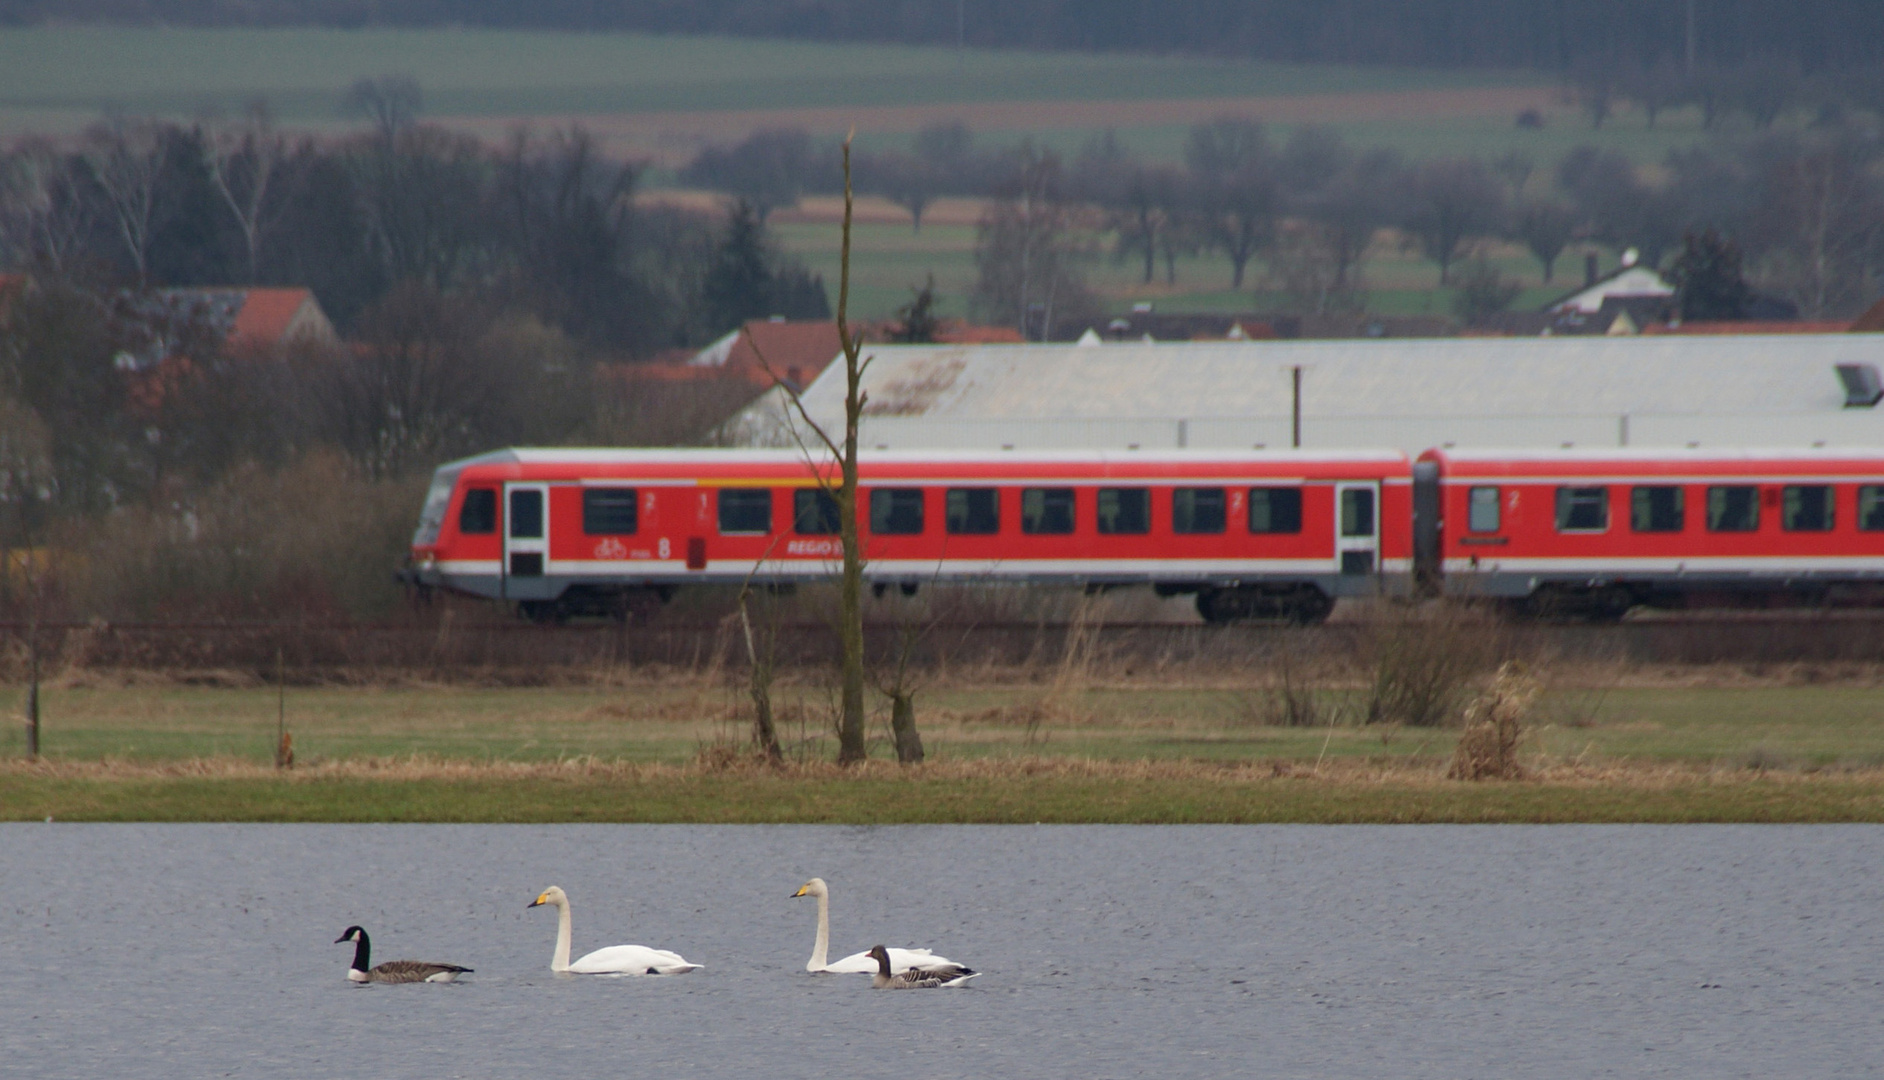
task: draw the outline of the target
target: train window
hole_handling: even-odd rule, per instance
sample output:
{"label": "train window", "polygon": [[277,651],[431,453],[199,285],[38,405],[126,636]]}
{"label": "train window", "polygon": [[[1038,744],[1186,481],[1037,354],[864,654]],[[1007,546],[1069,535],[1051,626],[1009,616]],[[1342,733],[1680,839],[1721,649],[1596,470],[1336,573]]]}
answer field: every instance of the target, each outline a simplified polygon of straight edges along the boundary
{"label": "train window", "polygon": [[1022,532],[1032,534],[1070,534],[1075,529],[1075,491],[1069,488],[1030,488],[1022,490],[1022,510],[1021,514]]}
{"label": "train window", "polygon": [[1884,485],[1861,485],[1858,490],[1858,529],[1865,531],[1884,531]]}
{"label": "train window", "polygon": [[1602,486],[1580,487],[1563,486],[1556,490],[1556,523],[1559,532],[1604,532],[1609,525],[1608,490]]}
{"label": "train window", "polygon": [[514,538],[523,539],[541,538],[543,534],[543,491],[535,489],[523,489],[509,491],[509,535]]}
{"label": "train window", "polygon": [[723,534],[769,534],[772,528],[772,493],[770,489],[744,489],[728,488],[720,490],[718,503],[719,531]]}
{"label": "train window", "polygon": [[1302,510],[1301,489],[1292,488],[1251,488],[1248,493],[1248,527],[1252,534],[1294,534],[1302,531]]}
{"label": "train window", "polygon": [[1468,495],[1468,531],[1475,533],[1497,533],[1501,527],[1501,499],[1500,488],[1493,486],[1470,487]]}
{"label": "train window", "polygon": [[1782,490],[1782,528],[1786,531],[1831,531],[1834,526],[1834,510],[1833,489],[1827,485],[1787,485]]}
{"label": "train window", "polygon": [[1144,488],[1102,488],[1097,491],[1097,520],[1099,533],[1110,535],[1141,535],[1149,532],[1150,516],[1149,490]]}
{"label": "train window", "polygon": [[794,492],[794,531],[800,535],[831,535],[841,532],[841,516],[838,501],[828,492],[820,488],[799,489]]}
{"label": "train window", "polygon": [[1685,524],[1685,490],[1678,486],[1635,486],[1631,493],[1631,527],[1634,532],[1681,532]]}
{"label": "train window", "polygon": [[1181,534],[1205,534],[1220,533],[1225,530],[1225,493],[1223,488],[1175,488],[1173,492],[1173,532]]}
{"label": "train window", "polygon": [[1344,537],[1371,537],[1375,535],[1375,491],[1370,487],[1347,487],[1340,490],[1340,534]]}
{"label": "train window", "polygon": [[583,529],[586,535],[627,535],[637,532],[638,492],[632,488],[584,488],[582,497]]}
{"label": "train window", "polygon": [[1758,531],[1759,525],[1759,487],[1750,485],[1709,487],[1707,497],[1707,526],[1709,531],[1724,532]]}
{"label": "train window", "polygon": [[989,535],[999,533],[999,490],[990,488],[957,488],[946,491],[945,522],[947,533],[959,535]]}
{"label": "train window", "polygon": [[870,517],[871,533],[881,535],[915,535],[924,531],[923,489],[903,489],[877,488],[870,492]]}
{"label": "train window", "polygon": [[466,534],[490,534],[495,532],[497,527],[497,505],[496,490],[489,488],[474,488],[466,492],[459,516],[459,532]]}

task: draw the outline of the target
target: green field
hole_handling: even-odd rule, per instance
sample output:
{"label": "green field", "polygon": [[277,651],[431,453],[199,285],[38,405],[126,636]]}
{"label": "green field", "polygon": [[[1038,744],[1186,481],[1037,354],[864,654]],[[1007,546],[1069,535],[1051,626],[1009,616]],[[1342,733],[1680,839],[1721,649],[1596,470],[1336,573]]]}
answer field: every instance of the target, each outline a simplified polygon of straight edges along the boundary
{"label": "green field", "polygon": [[[1382,726],[1269,727],[1263,692],[1229,686],[1121,686],[1060,693],[1029,684],[938,686],[918,699],[930,764],[912,772],[895,767],[881,715],[873,719],[872,763],[854,775],[831,768],[826,698],[818,687],[780,687],[781,727],[789,766],[781,773],[739,763],[746,730],[735,689],[679,679],[672,682],[524,690],[439,687],[291,688],[285,700],[298,766],[286,774],[270,770],[279,702],[274,691],[161,685],[50,689],[44,700],[43,764],[23,764],[20,726],[8,724],[0,746],[0,819],[182,820],[935,822],[1552,821],[1884,821],[1884,688],[1867,685],[1724,687],[1559,687],[1534,709],[1522,752],[1532,780],[1473,785],[1443,779],[1455,732]],[[1360,691],[1329,689],[1326,700],[1353,715]]]}
{"label": "green field", "polygon": [[[1276,114],[1282,128],[1309,118],[1341,130],[1359,145],[1395,145],[1415,156],[1522,149],[1546,160],[1583,141],[1608,146],[1649,161],[1698,137],[1698,117],[1679,110],[1664,115],[1654,131],[1626,109],[1601,131],[1590,131],[1540,73],[1279,64],[1202,58],[1004,51],[700,37],[479,30],[257,30],[57,26],[0,29],[0,133],[76,130],[108,110],[186,120],[264,99],[290,125],[332,131],[350,122],[339,111],[344,88],[358,78],[394,73],[416,77],[425,94],[425,113],[433,119],[487,125],[492,135],[515,121],[589,118],[607,132],[609,119],[648,114],[766,113],[750,122],[792,123],[792,110],[873,110],[862,125],[869,137],[891,139],[935,118],[915,115],[899,125],[894,110],[980,105],[1003,107],[988,127],[1004,141],[1026,134],[1069,152],[1098,131],[1113,128],[1127,145],[1152,158],[1176,158],[1191,119],[1163,123],[1147,116],[1068,118],[1045,106],[1090,102],[1212,102],[1240,115]],[[1394,96],[1414,91],[1526,89],[1551,121],[1540,131],[1518,131],[1507,111],[1379,116]],[[799,120],[824,134],[836,134],[855,119],[816,112]],[[697,142],[686,120],[671,117],[656,144]],[[1306,99],[1328,99],[1325,110],[1302,112]]]}
{"label": "green field", "polygon": [[[977,273],[973,259],[976,229],[968,224],[926,223],[918,235],[906,224],[867,222],[853,226],[852,316],[884,319],[909,302],[913,290],[933,274],[944,315],[966,316]],[[1264,259],[1251,262],[1243,290],[1230,289],[1230,263],[1216,253],[1179,259],[1175,285],[1166,285],[1162,262],[1152,285],[1142,284],[1142,263],[1112,258],[1109,237],[1095,234],[1087,238],[1092,253],[1081,270],[1108,315],[1128,312],[1136,302],[1151,302],[1160,313],[1232,313],[1288,310]],[[1451,316],[1452,290],[1438,287],[1438,269],[1382,234],[1362,267],[1367,311],[1379,314]],[[1490,259],[1502,274],[1524,286],[1512,310],[1533,310],[1567,293],[1582,282],[1583,245],[1572,246],[1559,258],[1553,283],[1544,286],[1540,264],[1520,247],[1498,243],[1487,248]],[[836,291],[840,229],[833,222],[796,220],[787,213],[774,228],[780,246],[821,274],[834,297]],[[1615,254],[1598,250],[1603,270],[1614,269]]]}
{"label": "green field", "polygon": [[514,116],[908,105],[965,102],[1226,98],[1536,84],[1536,74],[1267,64],[1187,58],[975,50],[700,37],[475,30],[206,30],[150,28],[48,27],[0,29],[0,106],[86,116],[106,107],[187,118],[206,106],[235,107],[264,94],[286,119],[332,121],[339,93],[354,79],[393,72],[413,75],[425,90],[427,111],[436,117]]}
{"label": "green field", "polygon": [[[290,688],[286,716],[301,762],[413,757],[464,762],[543,763],[574,759],[684,765],[706,748],[737,742],[744,734],[739,691],[685,683],[605,688]],[[1263,724],[1264,692],[1219,686],[1098,688],[1060,696],[1042,707],[1045,690],[1030,685],[937,687],[918,698],[925,741],[935,759],[1007,759],[1042,755],[1111,761],[1305,762],[1317,760],[1444,761],[1452,751],[1453,730],[1366,726],[1302,729]],[[1546,697],[1534,716],[1527,749],[1539,762],[1625,763],[1713,768],[1867,769],[1884,767],[1884,687],[1822,686],[1737,688],[1564,688]],[[272,759],[278,702],[274,690],[184,687],[49,689],[43,699],[43,751],[50,760],[157,764],[207,758]],[[819,761],[830,756],[820,687],[781,687],[785,734],[794,755]],[[0,738],[0,756],[15,757],[24,749],[20,726],[10,722]],[[1333,703],[1354,704],[1352,690],[1326,692]],[[877,731],[875,751],[887,755],[886,731]]]}

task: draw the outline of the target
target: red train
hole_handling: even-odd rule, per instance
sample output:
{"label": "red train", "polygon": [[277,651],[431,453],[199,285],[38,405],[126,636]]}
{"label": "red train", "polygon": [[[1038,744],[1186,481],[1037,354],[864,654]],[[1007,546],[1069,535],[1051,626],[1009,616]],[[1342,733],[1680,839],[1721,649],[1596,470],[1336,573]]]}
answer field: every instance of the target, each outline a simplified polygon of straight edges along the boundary
{"label": "red train", "polygon": [[[1884,581],[1884,452],[1472,452],[1432,450],[1414,462],[1398,451],[907,452],[867,454],[860,461],[859,524],[871,583],[913,591],[922,581],[1150,585],[1165,594],[1194,593],[1203,618],[1320,620],[1340,596],[1432,590],[1498,600],[1537,614],[1618,617],[1632,606],[1768,599],[1814,602],[1868,599]],[[626,614],[655,606],[685,583],[802,582],[829,577],[839,557],[837,507],[802,454],[792,451],[512,449],[450,463],[437,470],[412,546],[407,581],[515,603],[532,618]]]}

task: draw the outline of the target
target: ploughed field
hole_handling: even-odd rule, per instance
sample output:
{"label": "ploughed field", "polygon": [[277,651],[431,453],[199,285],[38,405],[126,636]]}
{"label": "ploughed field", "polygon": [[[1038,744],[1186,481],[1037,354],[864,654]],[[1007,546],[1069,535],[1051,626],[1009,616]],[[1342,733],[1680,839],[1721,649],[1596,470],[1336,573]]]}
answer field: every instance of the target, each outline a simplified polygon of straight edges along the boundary
{"label": "ploughed field", "polygon": [[1470,784],[1445,778],[1458,729],[1360,723],[1367,688],[1337,684],[1308,692],[1314,726],[1284,726],[1280,691],[1213,681],[1075,686],[1029,681],[939,679],[917,694],[918,717],[930,760],[915,769],[893,764],[885,709],[871,718],[872,763],[858,771],[834,769],[828,686],[787,680],[775,690],[786,763],[763,767],[747,753],[748,706],[740,683],[693,676],[531,689],[408,685],[288,688],[284,705],[296,766],[282,773],[272,767],[281,698],[273,688],[136,685],[89,673],[43,693],[42,763],[26,765],[17,722],[0,737],[0,817],[188,820],[1125,821],[1884,820],[1884,688],[1867,675],[1799,686],[1715,668],[1555,680],[1524,722],[1522,780]]}

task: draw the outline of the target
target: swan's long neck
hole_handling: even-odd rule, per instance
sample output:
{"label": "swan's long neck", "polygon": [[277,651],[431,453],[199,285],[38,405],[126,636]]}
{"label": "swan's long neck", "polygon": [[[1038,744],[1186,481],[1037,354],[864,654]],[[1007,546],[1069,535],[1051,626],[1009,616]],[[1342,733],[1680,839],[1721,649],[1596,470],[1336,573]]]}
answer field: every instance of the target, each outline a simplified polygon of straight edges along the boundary
{"label": "swan's long neck", "polygon": [[563,972],[569,970],[572,932],[570,906],[566,900],[557,903],[558,913],[558,930],[552,964],[552,972]]}
{"label": "swan's long neck", "polygon": [[829,927],[829,905],[828,894],[816,894],[818,909],[817,931],[813,953],[807,965],[807,970],[815,972],[824,969],[828,963]]}
{"label": "swan's long neck", "polygon": [[356,971],[365,972],[370,970],[370,943],[367,934],[363,931],[357,936],[355,956],[352,965],[352,970]]}

